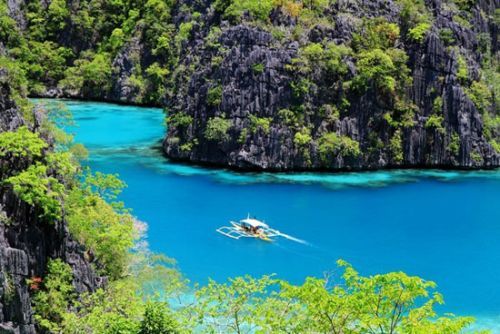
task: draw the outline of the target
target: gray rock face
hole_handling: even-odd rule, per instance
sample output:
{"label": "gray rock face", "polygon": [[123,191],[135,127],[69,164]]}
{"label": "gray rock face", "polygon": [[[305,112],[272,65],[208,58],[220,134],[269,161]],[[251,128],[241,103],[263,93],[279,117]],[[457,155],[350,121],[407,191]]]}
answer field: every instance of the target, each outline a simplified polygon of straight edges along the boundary
{"label": "gray rock face", "polygon": [[[403,167],[488,168],[500,166],[500,157],[484,134],[483,116],[471,99],[457,76],[460,56],[466,60],[470,82],[479,80],[480,64],[484,56],[478,51],[479,37],[490,36],[493,52],[498,49],[497,40],[498,27],[488,18],[499,5],[499,0],[481,0],[472,8],[471,27],[460,26],[453,18],[456,13],[441,4],[440,0],[428,1],[427,6],[434,15],[432,26],[421,44],[400,38],[398,45],[409,57],[408,65],[412,82],[406,94],[416,107],[413,126],[400,129],[403,159],[395,159],[388,146],[396,131],[384,121],[384,114],[391,109],[372,90],[360,96],[348,96],[350,107],[335,120],[330,120],[320,110],[324,104],[336,101],[335,91],[340,91],[324,73],[312,73],[313,84],[301,102],[305,107],[303,126],[311,129],[312,140],[305,150],[293,143],[298,128],[285,124],[278,111],[294,107],[293,85],[297,79],[296,74],[286,69],[298,55],[299,47],[314,42],[331,41],[337,44],[350,42],[363,19],[383,16],[390,22],[400,22],[400,6],[394,1],[340,0],[329,10],[333,24],[325,26],[319,23],[311,29],[307,35],[295,40],[288,35],[284,38],[247,23],[234,26],[222,21],[209,10],[204,15],[205,26],[194,29],[191,39],[185,44],[172,93],[167,102],[170,114],[184,113],[194,119],[190,126],[170,126],[164,145],[165,152],[171,159],[233,167],[237,169],[292,170],[301,169],[367,169]],[[318,153],[319,139],[325,132],[333,132],[340,136],[347,136],[359,142],[362,154],[357,157],[335,155],[325,162]],[[208,120],[214,117],[222,117],[229,120],[231,125],[224,140],[206,140],[205,135]],[[438,96],[442,99],[443,132],[425,125],[433,111],[433,104]],[[296,24],[294,19],[275,11],[271,16],[274,28],[286,33],[292,31]],[[272,120],[268,131],[261,129],[251,131],[250,115]],[[221,103],[217,105],[207,103],[210,88],[222,87]],[[216,41],[208,41],[210,28],[216,24],[223,29]],[[454,39],[453,45],[448,46],[440,35],[443,29],[450,29]],[[357,71],[354,59],[346,59],[351,78]],[[498,106],[493,104],[489,112],[493,115],[498,114]],[[457,144],[457,134],[459,149],[450,149],[453,140]],[[373,133],[381,143],[373,147]]]}
{"label": "gray rock face", "polygon": [[[27,284],[27,280],[34,277],[41,277],[45,275],[46,265],[49,258],[60,258],[67,262],[73,269],[75,289],[80,293],[94,290],[106,283],[104,278],[98,276],[92,268],[90,262],[85,256],[83,247],[72,239],[67,229],[66,223],[62,221],[51,224],[41,221],[35,208],[23,202],[11,191],[4,187],[0,187],[0,333],[30,334],[36,332],[31,304],[32,292]],[[0,132],[16,129],[25,123],[17,107],[10,97],[10,89],[5,79],[5,72],[0,69]],[[8,161],[0,159],[0,173],[7,171],[11,172],[20,168],[22,164],[12,164]]]}

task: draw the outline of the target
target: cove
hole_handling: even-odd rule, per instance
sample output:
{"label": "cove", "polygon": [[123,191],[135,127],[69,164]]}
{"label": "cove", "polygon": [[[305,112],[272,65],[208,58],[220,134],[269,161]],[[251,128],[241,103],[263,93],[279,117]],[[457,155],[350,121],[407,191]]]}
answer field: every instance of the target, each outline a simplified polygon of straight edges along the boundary
{"label": "cove", "polygon": [[[217,170],[172,163],[162,156],[159,147],[165,132],[163,111],[159,109],[67,100],[33,100],[58,109],[62,103],[72,112],[75,124],[67,129],[89,150],[90,158],[87,164],[95,171],[118,174],[128,185],[121,198],[137,217],[149,225],[148,240],[152,251],[163,253],[177,260],[179,268],[191,281],[203,284],[210,278],[221,281],[231,277],[247,274],[255,276],[273,273],[298,285],[307,276],[321,276],[326,272],[338,272],[334,261],[341,258],[351,263],[364,275],[400,270],[437,282],[439,292],[443,293],[446,304],[438,310],[476,316],[480,324],[491,327],[500,322],[500,242],[500,170],[471,172],[419,171],[413,170],[331,174],[301,173],[297,174],[237,173],[225,170]],[[273,227],[308,243],[303,244],[284,239],[271,243],[255,240],[233,240],[216,233],[215,229],[234,219],[243,218],[249,213],[263,219]]]}

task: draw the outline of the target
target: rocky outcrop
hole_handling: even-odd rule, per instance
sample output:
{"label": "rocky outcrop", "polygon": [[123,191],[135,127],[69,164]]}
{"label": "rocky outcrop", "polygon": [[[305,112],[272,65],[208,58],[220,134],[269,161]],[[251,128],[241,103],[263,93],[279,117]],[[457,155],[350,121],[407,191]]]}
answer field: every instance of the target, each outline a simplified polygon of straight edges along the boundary
{"label": "rocky outcrop", "polygon": [[[1,185],[0,190],[0,333],[30,334],[36,332],[31,303],[32,292],[27,280],[45,275],[47,261],[51,258],[60,258],[69,264],[73,269],[75,289],[80,293],[88,291],[93,291],[105,283],[105,279],[96,275],[89,260],[85,256],[84,248],[72,239],[64,221],[57,221],[51,224],[39,219],[38,209],[22,201],[7,187]],[[13,130],[26,123],[19,109],[11,98],[11,90],[4,70],[0,68],[0,131]],[[2,159],[0,163],[0,172],[14,173],[19,166]],[[33,127],[39,126],[37,119],[41,118],[35,114]]]}
{"label": "rocky outcrop", "polygon": [[[492,98],[488,107],[480,107],[471,94],[472,83],[484,80],[485,74],[494,71],[497,64],[488,69],[481,68],[487,59],[499,59],[498,14],[499,0],[464,1],[452,0],[347,0],[307,2],[285,0],[274,2],[269,17],[255,18],[247,10],[241,18],[223,14],[229,3],[245,1],[200,1],[182,0],[166,6],[130,9],[123,4],[104,3],[97,9],[90,1],[67,1],[68,14],[63,31],[48,37],[58,45],[71,49],[75,56],[67,61],[69,67],[82,60],[90,62],[98,51],[105,60],[95,66],[111,65],[102,73],[108,73],[105,82],[93,83],[87,78],[82,87],[73,89],[52,78],[45,78],[33,93],[37,96],[94,99],[124,103],[166,106],[171,117],[185,120],[182,124],[171,122],[163,145],[166,155],[172,159],[244,169],[273,170],[338,170],[421,167],[466,168],[492,168],[500,165],[500,138],[498,97]],[[362,92],[353,89],[352,83],[360,73],[357,39],[366,27],[366,21],[380,18],[398,26],[399,34],[391,47],[404,53],[405,60],[396,66],[402,74],[408,69],[409,82],[396,82],[397,96],[388,96],[370,82],[370,88]],[[302,64],[304,48],[313,43],[342,45],[351,50],[340,58],[346,69],[340,76],[318,67],[319,59]],[[24,0],[8,0],[9,13],[23,31],[26,27]],[[409,30],[415,27],[420,15],[428,16],[430,26],[421,39],[410,38]],[[206,133],[209,122],[215,118],[224,120],[224,134],[219,138],[208,138]],[[82,12],[89,14],[99,27],[93,30],[82,26]],[[125,36],[115,47],[107,44],[116,27]],[[329,133],[332,146],[327,155],[321,144]],[[418,11],[409,14],[403,10],[404,3],[412,5]],[[41,8],[47,9],[51,1],[40,1]],[[334,146],[350,145],[350,153]],[[124,11],[117,17],[111,15],[115,9]],[[102,22],[111,18],[117,27]],[[296,15],[301,10],[306,12],[303,17]],[[307,73],[299,67],[310,67]],[[463,66],[467,77],[463,79]]]}
{"label": "rocky outcrop", "polygon": [[[401,6],[399,1],[338,0],[324,14],[331,24],[319,22],[302,31],[297,29],[297,20],[275,9],[271,15],[271,24],[257,25],[245,20],[241,24],[232,25],[210,9],[203,14],[205,24],[194,26],[190,41],[185,43],[172,92],[167,102],[171,117],[187,114],[193,121],[188,125],[179,125],[172,121],[164,145],[165,154],[172,159],[225,166],[239,169],[294,170],[324,169],[328,170],[406,167],[491,168],[500,166],[500,154],[491,145],[493,139],[498,138],[498,127],[489,136],[485,135],[484,113],[474,104],[468,91],[470,83],[479,80],[481,63],[488,53],[480,50],[485,38],[491,40],[491,56],[498,48],[497,39],[498,27],[491,18],[499,4],[498,0],[481,0],[470,11],[470,24],[458,23],[459,10],[448,2],[438,0],[426,1],[426,6],[432,17],[432,25],[421,43],[406,38],[405,26],[401,21]],[[351,44],[363,20],[380,16],[401,26],[401,34],[396,46],[408,55],[407,63],[412,81],[406,88],[405,96],[413,104],[412,126],[396,127],[384,119],[385,114],[394,112],[394,105],[382,99],[377,91],[370,90],[362,94],[346,93],[342,85],[357,75],[356,58],[351,56],[343,58],[349,71],[341,81],[322,71],[315,71],[307,76],[290,69],[295,59],[300,58],[300,49],[311,43]],[[326,133],[334,133],[339,137],[347,137],[359,142],[361,154],[352,157],[338,152],[325,159],[319,154],[320,138]],[[206,131],[209,120],[215,117],[229,120],[230,126],[222,140],[207,140]],[[294,110],[302,120],[300,126],[285,124],[281,110]],[[442,100],[439,112],[442,118],[441,127],[429,125],[428,120],[435,113],[433,105],[438,98]],[[303,76],[311,83],[306,93],[298,99],[294,94],[294,87]],[[333,105],[338,106],[343,95],[349,104],[337,115],[324,106]],[[220,102],[215,105],[208,102],[210,89],[221,88]],[[304,129],[312,137],[309,143],[298,145],[296,134]],[[252,126],[252,117],[270,119],[269,128]],[[464,59],[468,74],[467,83],[461,82],[457,74]],[[491,118],[498,114],[498,106],[493,103],[487,112]],[[213,41],[213,26],[221,27],[221,31]],[[395,153],[395,145],[401,147],[402,156]],[[443,31],[452,35],[451,41],[446,40]]]}

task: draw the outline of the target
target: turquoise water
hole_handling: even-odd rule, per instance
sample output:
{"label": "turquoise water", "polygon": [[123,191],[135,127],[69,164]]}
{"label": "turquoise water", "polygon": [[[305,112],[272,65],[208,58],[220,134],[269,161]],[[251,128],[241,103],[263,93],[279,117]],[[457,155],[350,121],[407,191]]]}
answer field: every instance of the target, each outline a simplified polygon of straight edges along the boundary
{"label": "turquoise water", "polygon": [[[179,267],[191,281],[205,283],[208,277],[218,280],[245,274],[259,275],[273,273],[298,284],[307,276],[322,276],[325,271],[336,271],[335,261],[340,258],[348,260],[364,275],[400,270],[437,282],[439,291],[444,294],[446,303],[442,310],[479,317],[482,324],[493,326],[500,322],[500,170],[477,172],[399,171],[340,174],[239,174],[228,171],[193,167],[168,162],[159,151],[160,140],[164,134],[162,110],[98,103],[64,101],[74,115],[76,126],[70,128],[77,142],[84,143],[90,152],[90,166],[95,170],[119,174],[128,185],[122,198],[138,218],[149,225],[148,239],[151,249],[177,259]],[[216,233],[214,229],[227,224],[228,220],[243,218],[248,213],[266,220],[271,226],[308,243],[303,244],[283,239],[270,243],[254,240],[232,240]]]}

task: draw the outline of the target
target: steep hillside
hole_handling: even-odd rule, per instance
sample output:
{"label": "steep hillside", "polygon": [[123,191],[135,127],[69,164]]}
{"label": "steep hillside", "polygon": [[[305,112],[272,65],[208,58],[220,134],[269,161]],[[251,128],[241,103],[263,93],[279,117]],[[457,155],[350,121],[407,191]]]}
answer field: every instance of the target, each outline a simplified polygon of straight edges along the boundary
{"label": "steep hillside", "polygon": [[[6,151],[4,137],[1,138],[0,153],[0,242],[0,333],[35,333],[35,322],[32,304],[32,297],[39,284],[29,283],[29,279],[40,284],[47,271],[47,260],[59,258],[69,264],[74,276],[73,285],[78,293],[94,291],[104,283],[103,278],[98,276],[85,253],[85,248],[75,241],[69,234],[67,223],[64,219],[56,219],[50,222],[40,216],[42,209],[40,205],[27,203],[26,199],[22,200],[4,180],[19,174],[32,163],[30,155],[18,154]],[[13,84],[16,80],[0,65],[0,132],[17,130],[26,125],[39,131],[43,117],[40,113],[34,112],[30,121],[26,121],[26,116],[22,112],[13,95],[19,94]],[[20,144],[20,152],[24,149],[28,150],[28,142],[23,140]],[[58,171],[53,170],[50,175],[59,178]]]}
{"label": "steep hillside", "polygon": [[340,0],[301,2],[287,1],[267,2],[261,7],[241,10],[252,1],[218,1],[205,11],[201,21],[193,20],[192,38],[185,43],[175,78],[172,97],[167,100],[170,112],[169,132],[164,144],[167,155],[176,159],[254,169],[363,169],[393,167],[454,167],[465,168],[492,167],[500,165],[498,54],[498,1],[389,1]]}
{"label": "steep hillside", "polygon": [[308,169],[363,169],[403,167],[488,168],[500,165],[499,66],[498,28],[500,11],[498,0],[418,0],[315,0],[307,2],[288,0],[234,0],[200,1],[126,0],[113,2],[98,0],[72,1],[2,0],[3,32],[0,39],[7,50],[3,54],[19,61],[29,80],[30,94],[34,96],[64,96],[167,106],[169,131],[164,143],[165,154],[173,159],[245,169],[287,170]]}

